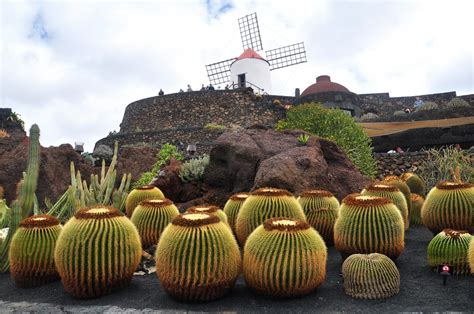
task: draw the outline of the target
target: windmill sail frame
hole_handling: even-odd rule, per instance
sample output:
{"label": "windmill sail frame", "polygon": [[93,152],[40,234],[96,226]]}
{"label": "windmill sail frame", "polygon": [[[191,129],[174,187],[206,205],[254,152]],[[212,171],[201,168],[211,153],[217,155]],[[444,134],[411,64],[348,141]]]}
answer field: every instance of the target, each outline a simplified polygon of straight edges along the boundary
{"label": "windmill sail frame", "polygon": [[256,12],[253,13],[238,19],[239,27],[242,43],[243,49],[244,51],[249,48],[255,51],[259,51],[263,49],[257,17]]}
{"label": "windmill sail frame", "polygon": [[305,49],[304,42],[298,43],[266,51],[266,59],[270,64],[270,71],[298,64],[307,62]]}
{"label": "windmill sail frame", "polygon": [[235,61],[237,59],[233,58],[231,59],[230,59],[218,62],[212,64],[206,65],[207,74],[209,78],[210,83],[214,85],[220,85],[218,84],[228,83],[230,78],[230,67],[231,63]]}

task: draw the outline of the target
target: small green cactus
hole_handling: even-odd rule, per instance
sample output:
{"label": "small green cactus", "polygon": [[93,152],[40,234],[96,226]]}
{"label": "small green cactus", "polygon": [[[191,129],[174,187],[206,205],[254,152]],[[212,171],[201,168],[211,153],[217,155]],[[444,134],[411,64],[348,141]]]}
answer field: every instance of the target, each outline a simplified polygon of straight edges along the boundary
{"label": "small green cactus", "polygon": [[425,196],[426,194],[426,185],[422,178],[416,174],[411,172],[406,172],[401,175],[400,178],[403,181],[407,184],[409,188],[411,193],[413,193],[417,194],[421,196]]}
{"label": "small green cactus", "polygon": [[246,242],[243,257],[243,273],[246,284],[258,293],[270,296],[285,297],[303,296],[313,291],[322,284],[326,276],[327,248],[321,236],[305,221],[283,217],[268,219],[251,233]]}
{"label": "small green cactus", "polygon": [[469,244],[473,237],[466,231],[457,231],[450,229],[445,229],[433,238],[430,242],[427,249],[429,266],[430,265],[435,271],[440,264],[450,264],[453,268],[453,273],[456,275],[466,275],[470,273],[468,258],[468,254]]}
{"label": "small green cactus", "polygon": [[54,256],[55,262],[64,288],[68,293],[77,298],[94,298],[110,293],[114,290],[127,286],[131,281],[133,274],[141,259],[142,249],[139,233],[133,223],[116,208],[99,205],[80,209],[65,225],[57,241]]}
{"label": "small green cactus", "polygon": [[139,203],[145,200],[154,199],[164,199],[165,197],[161,190],[155,186],[149,185],[138,187],[134,189],[128,194],[125,207],[127,216],[130,217],[132,216],[134,210]]}
{"label": "small green cactus", "polygon": [[59,275],[55,268],[54,257],[54,250],[57,239],[62,228],[55,216],[45,215],[35,215],[22,220],[12,240],[9,254],[11,275],[17,285],[24,288],[29,287],[33,287],[48,283],[52,281],[59,280]]}
{"label": "small green cactus", "polygon": [[243,247],[247,238],[253,230],[254,230],[261,224],[270,218],[281,217],[293,218],[306,221],[306,218],[301,206],[293,195],[289,192],[283,189],[271,188],[260,188],[250,194],[243,204],[237,216],[236,223],[236,233],[239,244]]}
{"label": "small green cactus", "polygon": [[342,266],[342,273],[345,293],[354,298],[361,299],[376,299],[387,298],[398,294],[400,286],[400,274],[394,262],[385,255],[377,253],[369,254],[354,254],[348,257],[344,262]]}
{"label": "small green cactus", "polygon": [[226,225],[215,215],[204,213],[185,213],[174,218],[171,224],[166,227],[162,234],[157,247],[156,254],[157,275],[165,291],[172,296],[182,300],[197,301],[209,301],[221,297],[231,290],[240,272],[241,266],[241,257],[239,248],[230,228]]}
{"label": "small green cactus", "polygon": [[399,210],[393,202],[386,198],[356,194],[351,194],[343,199],[338,218],[334,227],[334,237],[335,247],[341,254],[343,258],[347,258],[350,254],[362,253],[366,254],[373,253],[379,253],[384,254],[393,259],[399,258],[404,249],[404,222]]}
{"label": "small green cactus", "polygon": [[248,197],[251,194],[243,192],[242,193],[238,193],[231,196],[227,201],[223,209],[223,210],[226,215],[228,219],[228,222],[234,234],[236,234],[235,225],[237,216],[243,203]]}
{"label": "small green cactus", "polygon": [[414,225],[422,225],[421,214],[421,209],[423,205],[424,201],[423,197],[417,194],[412,193],[411,196],[412,205],[412,209],[410,212],[410,223]]}
{"label": "small green cactus", "polygon": [[217,216],[220,220],[230,227],[227,216],[218,206],[210,205],[197,205],[199,206],[194,206],[187,209],[185,213],[202,213],[213,214]]}
{"label": "small green cactus", "polygon": [[143,201],[134,209],[131,220],[137,228],[141,238],[142,246],[145,249],[153,245],[157,245],[160,236],[164,229],[179,213],[178,208],[168,199],[154,199]]}

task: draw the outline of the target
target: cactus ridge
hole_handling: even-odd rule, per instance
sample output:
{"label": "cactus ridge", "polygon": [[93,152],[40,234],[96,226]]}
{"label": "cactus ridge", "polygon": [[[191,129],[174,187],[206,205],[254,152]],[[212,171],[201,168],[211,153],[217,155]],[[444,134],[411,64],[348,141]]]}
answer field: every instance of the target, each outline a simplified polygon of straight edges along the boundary
{"label": "cactus ridge", "polygon": [[391,297],[399,292],[400,282],[400,274],[394,262],[385,255],[376,253],[370,254],[354,254],[348,257],[344,262],[342,266],[342,271],[345,293],[354,298],[363,299],[378,299]]}
{"label": "cactus ridge", "polygon": [[470,237],[472,238],[469,245],[468,256],[468,261],[470,269],[471,274],[473,274],[474,276],[474,236]]}
{"label": "cactus ridge", "polygon": [[411,210],[411,191],[409,187],[406,182],[403,181],[403,180],[396,176],[388,176],[383,178],[382,183],[385,184],[392,185],[398,187],[405,197],[406,203],[407,201],[408,212],[412,211]]}
{"label": "cactus ridge", "polygon": [[157,274],[162,286],[169,295],[182,300],[197,301],[208,301],[216,299],[226,294],[233,286],[240,272],[241,266],[241,257],[237,243],[229,228],[214,215],[203,213],[190,213],[178,215],[165,229],[158,244],[156,254]]}
{"label": "cactus ridge", "polygon": [[453,267],[453,273],[456,275],[467,275],[470,271],[468,260],[468,255],[469,243],[473,237],[466,231],[458,231],[450,229],[445,229],[433,238],[430,242],[427,249],[428,255],[428,263],[434,270],[439,265],[446,263]]}
{"label": "cactus ridge", "polygon": [[400,179],[406,183],[410,189],[411,193],[414,193],[423,196],[426,194],[426,185],[422,178],[416,174],[411,172],[405,172],[407,173],[403,173],[400,177]]}
{"label": "cactus ridge", "polygon": [[135,208],[139,205],[139,203],[145,200],[154,199],[164,199],[165,197],[161,190],[154,186],[150,185],[146,185],[144,186],[138,187],[132,190],[128,195],[126,199],[125,209],[128,217],[131,217]]}
{"label": "cactus ridge", "polygon": [[386,198],[355,194],[351,194],[344,199],[340,208],[339,214],[334,227],[334,242],[336,248],[344,258],[352,254],[361,253],[379,253],[384,254],[395,260],[404,250],[404,226],[403,219],[398,209],[391,201]]}
{"label": "cactus ridge", "polygon": [[54,257],[54,250],[56,242],[62,228],[57,219],[48,215],[38,215],[23,219],[12,240],[9,253],[11,275],[17,286],[25,288],[39,286],[59,279],[59,275],[55,268]]}
{"label": "cactus ridge", "polygon": [[[54,256],[56,265],[65,291],[77,298],[91,298],[104,295],[129,284],[141,258],[142,251],[139,234],[133,223],[118,210],[98,205],[96,208],[86,208],[82,209],[66,223],[58,239]],[[107,215],[107,210],[112,213]]]}
{"label": "cactus ridge", "polygon": [[292,297],[305,295],[317,289],[325,279],[326,273],[327,251],[326,245],[320,235],[304,221],[282,217],[270,219],[256,229],[248,238],[244,249],[243,262],[243,273],[246,284],[257,293],[275,297]]}
{"label": "cactus ridge", "polygon": [[137,228],[138,232],[139,232],[143,248],[147,248],[153,245],[157,245],[160,236],[164,229],[175,217],[179,215],[179,210],[171,201],[167,199],[161,200],[147,200],[142,202],[137,206],[132,215],[131,220]]}
{"label": "cactus ridge", "polygon": [[421,216],[423,224],[435,234],[439,233],[443,229],[449,228],[457,230],[467,230],[474,234],[474,184],[447,182],[443,182],[432,188],[428,194],[421,210]]}
{"label": "cactus ridge", "polygon": [[412,193],[411,195],[412,209],[410,212],[410,223],[414,225],[420,225],[422,224],[421,213],[421,209],[425,200],[421,195],[416,194]]}
{"label": "cactus ridge", "polygon": [[218,206],[212,205],[196,205],[198,206],[193,206],[187,209],[186,212],[191,213],[207,213],[216,215],[223,222],[230,227],[227,216]]}
{"label": "cactus ridge", "polygon": [[233,233],[236,234],[235,226],[238,213],[243,203],[248,197],[251,194],[247,193],[238,193],[233,195],[227,200],[227,201],[224,206],[223,210],[226,215],[228,219],[228,222],[231,228]]}

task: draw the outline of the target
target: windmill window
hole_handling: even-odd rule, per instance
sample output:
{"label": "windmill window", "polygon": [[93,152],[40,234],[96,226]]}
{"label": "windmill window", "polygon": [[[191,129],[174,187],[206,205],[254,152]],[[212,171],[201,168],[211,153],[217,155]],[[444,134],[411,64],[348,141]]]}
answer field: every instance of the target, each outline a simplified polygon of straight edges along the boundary
{"label": "windmill window", "polygon": [[342,100],[342,95],[340,94],[336,94],[335,97],[335,101],[338,102],[342,102],[343,98]]}

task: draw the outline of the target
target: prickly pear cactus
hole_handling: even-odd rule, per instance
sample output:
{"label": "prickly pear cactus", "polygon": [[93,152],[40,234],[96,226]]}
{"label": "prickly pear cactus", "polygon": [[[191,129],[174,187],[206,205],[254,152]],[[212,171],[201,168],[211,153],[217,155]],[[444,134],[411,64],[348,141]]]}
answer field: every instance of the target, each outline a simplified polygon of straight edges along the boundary
{"label": "prickly pear cactus", "polygon": [[126,205],[125,205],[127,217],[131,217],[135,208],[141,202],[145,200],[154,199],[164,199],[165,197],[161,190],[154,186],[150,185],[146,185],[134,189],[129,193],[126,199]]}
{"label": "prickly pear cactus", "polygon": [[248,197],[251,194],[243,192],[242,193],[238,193],[231,196],[227,201],[223,209],[224,213],[227,215],[228,221],[229,224],[234,234],[236,234],[235,226],[238,213],[243,203]]}
{"label": "prickly pear cactus", "polygon": [[451,265],[453,268],[453,273],[457,275],[467,275],[470,271],[468,260],[468,254],[469,244],[472,238],[472,236],[466,231],[457,231],[450,229],[445,229],[433,238],[430,242],[427,249],[428,255],[428,263],[435,271],[438,266],[445,263]]}

